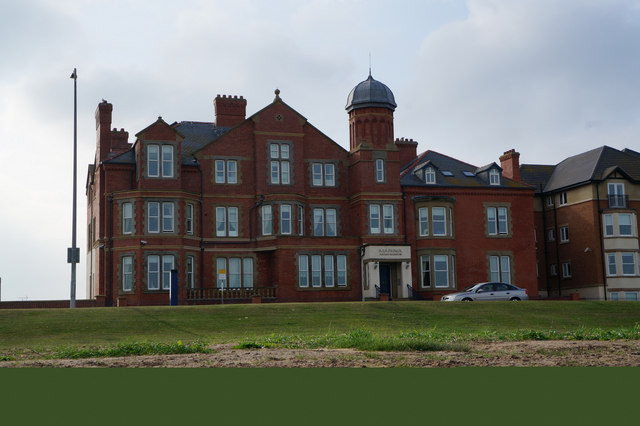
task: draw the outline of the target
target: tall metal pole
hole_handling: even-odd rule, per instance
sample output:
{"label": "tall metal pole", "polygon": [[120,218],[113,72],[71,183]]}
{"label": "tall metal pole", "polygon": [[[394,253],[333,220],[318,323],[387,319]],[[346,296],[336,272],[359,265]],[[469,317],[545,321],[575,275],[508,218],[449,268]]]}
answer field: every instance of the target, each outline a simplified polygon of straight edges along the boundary
{"label": "tall metal pole", "polygon": [[79,250],[76,246],[76,235],[77,187],[77,73],[75,67],[71,76],[70,76],[74,81],[74,135],[73,158],[73,191],[72,236],[72,246],[68,253],[68,262],[71,263],[71,277],[70,300],[70,308],[76,308],[76,265],[79,261]]}

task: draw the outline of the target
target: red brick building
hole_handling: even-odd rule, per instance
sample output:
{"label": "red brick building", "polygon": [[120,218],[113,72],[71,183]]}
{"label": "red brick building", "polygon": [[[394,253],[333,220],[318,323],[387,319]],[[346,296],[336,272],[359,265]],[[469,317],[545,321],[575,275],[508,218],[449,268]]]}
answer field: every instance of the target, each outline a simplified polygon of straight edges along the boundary
{"label": "red brick building", "polygon": [[215,123],[181,121],[169,124],[161,118],[136,134],[132,145],[125,130],[112,129],[112,105],[103,100],[96,110],[97,142],[96,157],[87,178],[88,215],[87,296],[108,306],[168,304],[171,270],[177,270],[180,304],[215,303],[250,300],[257,296],[263,301],[327,301],[362,300],[387,294],[392,298],[422,297],[430,300],[478,281],[507,280],[527,289],[533,298],[537,295],[533,225],[533,187],[520,182],[517,152],[507,152],[500,163],[479,168],[431,151],[416,155],[417,142],[394,138],[395,99],[388,87],[370,77],[353,88],[346,101],[351,142],[348,151],[318,130],[277,95],[272,103],[247,118],[245,98],[218,96],[214,99]]}
{"label": "red brick building", "polygon": [[640,153],[628,149],[620,150],[604,146],[568,158],[556,165],[522,165],[521,174],[524,180],[537,188],[535,200],[535,222],[537,250],[538,287],[544,296],[560,296],[575,295],[579,298],[597,300],[637,300],[640,292],[640,254],[638,236],[638,210],[640,206]]}

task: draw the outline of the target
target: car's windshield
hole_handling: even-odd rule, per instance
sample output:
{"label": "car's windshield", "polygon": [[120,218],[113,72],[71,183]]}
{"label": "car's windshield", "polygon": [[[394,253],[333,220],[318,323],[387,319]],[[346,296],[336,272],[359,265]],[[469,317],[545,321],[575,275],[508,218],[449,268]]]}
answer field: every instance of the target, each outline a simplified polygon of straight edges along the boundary
{"label": "car's windshield", "polygon": [[476,287],[476,285],[472,285],[467,287],[462,291],[464,292],[468,292],[472,291],[472,289]]}

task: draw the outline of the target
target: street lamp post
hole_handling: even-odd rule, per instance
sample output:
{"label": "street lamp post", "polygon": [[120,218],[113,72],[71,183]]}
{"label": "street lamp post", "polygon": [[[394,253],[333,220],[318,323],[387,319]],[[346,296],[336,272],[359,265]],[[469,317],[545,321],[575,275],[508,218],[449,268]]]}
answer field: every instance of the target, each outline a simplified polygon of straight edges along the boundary
{"label": "street lamp post", "polygon": [[74,135],[73,158],[73,194],[72,231],[72,247],[68,249],[67,259],[71,266],[70,304],[70,308],[76,308],[76,264],[79,263],[79,248],[76,247],[76,215],[77,207],[76,203],[77,195],[77,73],[75,67],[70,77],[74,80]]}

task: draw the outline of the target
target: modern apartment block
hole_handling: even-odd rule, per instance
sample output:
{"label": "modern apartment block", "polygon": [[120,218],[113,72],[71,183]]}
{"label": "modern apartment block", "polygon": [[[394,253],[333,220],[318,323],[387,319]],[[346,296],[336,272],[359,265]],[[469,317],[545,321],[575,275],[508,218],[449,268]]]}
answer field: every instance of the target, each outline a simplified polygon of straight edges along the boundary
{"label": "modern apartment block", "polygon": [[527,289],[531,297],[537,297],[536,258],[534,235],[534,187],[520,181],[517,152],[508,151],[498,163],[478,167],[429,150],[417,156],[417,141],[394,137],[395,98],[388,87],[369,76],[349,93],[346,107],[350,137],[347,150],[314,127],[305,117],[285,103],[276,89],[274,101],[247,118],[245,98],[219,95],[214,99],[215,119],[211,122],[167,122],[161,117],[137,133],[132,144],[125,129],[111,129],[113,106],[104,100],[96,110],[97,144],[95,162],[89,166],[87,182],[88,215],[87,295],[101,306],[168,304],[172,271],[177,271],[179,304],[193,304],[259,301],[332,301],[417,298],[438,300],[440,296],[478,282],[491,280],[511,282]]}
{"label": "modern apartment block", "polygon": [[604,146],[568,158],[556,165],[522,165],[520,171],[524,181],[536,187],[535,208],[535,222],[537,253],[538,287],[542,296],[562,296],[578,294],[580,298],[599,300],[638,300],[640,285],[638,226],[638,209],[640,205],[640,153],[627,149],[620,150]]}

